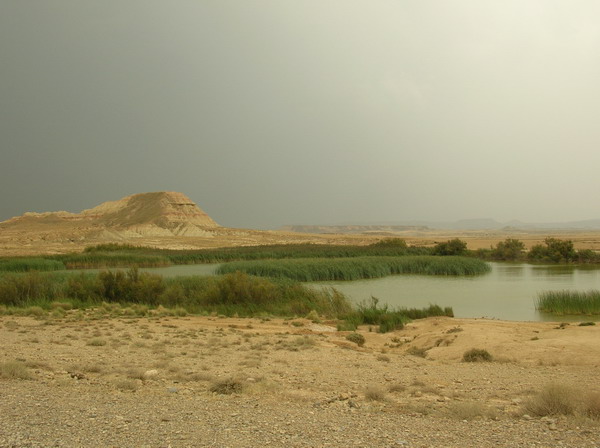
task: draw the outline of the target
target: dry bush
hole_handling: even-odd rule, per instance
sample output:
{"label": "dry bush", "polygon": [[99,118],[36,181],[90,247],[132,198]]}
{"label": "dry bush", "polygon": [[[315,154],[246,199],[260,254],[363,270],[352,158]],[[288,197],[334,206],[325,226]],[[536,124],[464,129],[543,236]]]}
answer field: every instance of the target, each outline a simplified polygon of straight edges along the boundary
{"label": "dry bush", "polygon": [[347,335],[346,338],[348,340],[355,343],[359,346],[363,346],[365,343],[365,338],[362,334],[354,332]]}
{"label": "dry bush", "polygon": [[137,390],[139,386],[138,382],[132,379],[120,379],[122,380],[118,380],[114,383],[116,388],[122,391],[132,391],[132,392]]}
{"label": "dry bush", "polygon": [[473,348],[464,353],[462,360],[465,362],[488,362],[492,361],[493,357],[487,350],[483,349],[479,349]]}
{"label": "dry bush", "polygon": [[233,378],[228,378],[224,379],[218,380],[212,383],[209,389],[212,392],[220,394],[228,394],[240,393],[245,389],[245,384],[241,380]]}
{"label": "dry bush", "polygon": [[538,416],[563,415],[573,415],[576,411],[581,402],[581,393],[569,386],[553,383],[546,386],[534,396],[525,403],[524,409],[527,414]]}
{"label": "dry bush", "polygon": [[378,386],[373,385],[366,387],[364,394],[366,399],[373,401],[382,401],[385,399],[386,391],[382,388]]}
{"label": "dry bush", "polygon": [[91,346],[105,346],[107,343],[107,341],[101,338],[94,338],[90,340],[89,340],[86,345]]}
{"label": "dry bush", "polygon": [[0,363],[0,378],[13,379],[32,379],[32,375],[28,370],[26,365],[24,363],[17,361],[8,361],[10,362]]}

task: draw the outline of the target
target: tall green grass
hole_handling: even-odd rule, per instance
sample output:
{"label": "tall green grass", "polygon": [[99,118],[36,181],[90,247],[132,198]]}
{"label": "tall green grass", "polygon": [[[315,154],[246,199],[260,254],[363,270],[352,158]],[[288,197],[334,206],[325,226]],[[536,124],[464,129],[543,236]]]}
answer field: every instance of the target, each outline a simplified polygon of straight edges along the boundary
{"label": "tall green grass", "polygon": [[4,258],[0,259],[0,272],[18,272],[41,271],[47,271],[64,270],[66,267],[62,261],[37,257],[20,257],[18,258]]}
{"label": "tall green grass", "polygon": [[270,279],[254,277],[240,272],[220,276],[202,277],[197,276],[168,278],[131,269],[127,272],[119,271],[104,271],[96,274],[86,273],[73,274],[61,273],[48,273],[6,274],[0,277],[0,305],[19,308],[37,306],[49,310],[53,302],[65,302],[81,307],[97,306],[105,302],[126,305],[133,304],[174,308],[181,307],[192,313],[204,313],[211,312],[227,315],[249,316],[259,314],[269,314],[285,316],[305,315],[314,310],[320,315],[333,317],[347,314],[352,310],[348,300],[340,293],[332,289],[317,290],[286,279]]}
{"label": "tall green grass", "polygon": [[384,333],[403,328],[405,323],[413,319],[418,319],[436,316],[443,316],[454,317],[452,307],[446,307],[443,309],[437,305],[431,305],[427,308],[421,309],[413,309],[402,308],[390,309],[387,304],[380,306],[379,301],[376,297],[371,297],[370,301],[365,301],[357,305],[350,313],[343,317],[344,323],[340,325],[340,329],[350,330],[354,330],[360,325],[375,325],[380,333]]}
{"label": "tall green grass", "polygon": [[409,309],[389,309],[386,305],[379,307],[375,298],[368,304],[363,304],[353,307],[345,296],[333,288],[311,288],[289,278],[273,279],[252,276],[238,271],[230,274],[202,277],[198,276],[168,278],[131,269],[127,272],[119,271],[105,271],[98,273],[42,273],[6,274],[0,277],[0,312],[34,310],[40,315],[47,311],[61,309],[101,307],[108,310],[126,306],[144,313],[149,312],[149,307],[162,307],[194,313],[214,313],[230,316],[274,315],[279,316],[304,316],[314,312],[321,316],[344,320],[352,329],[361,324],[377,325],[380,332],[397,329],[410,319],[441,315],[453,315],[450,308],[442,309],[434,304],[425,310]]}
{"label": "tall green grass", "polygon": [[144,254],[121,252],[116,251],[107,253],[97,252],[86,252],[79,254],[72,254],[56,256],[56,258],[65,265],[67,269],[107,268],[110,267],[163,267],[172,265],[171,260],[167,257],[159,255]]}
{"label": "tall green grass", "polygon": [[217,274],[223,274],[240,271],[257,276],[277,278],[288,278],[303,282],[320,281],[340,281],[376,278],[397,274],[413,274],[457,276],[464,275],[476,275],[490,271],[490,266],[481,260],[463,257],[409,256],[402,257],[364,257],[324,259],[305,259],[232,262],[221,265],[217,270]]}
{"label": "tall green grass", "polygon": [[539,294],[535,305],[538,310],[559,315],[576,315],[580,314],[589,315],[596,315],[600,314],[600,290],[592,290],[583,292],[577,291],[561,290],[563,291],[546,291]]}

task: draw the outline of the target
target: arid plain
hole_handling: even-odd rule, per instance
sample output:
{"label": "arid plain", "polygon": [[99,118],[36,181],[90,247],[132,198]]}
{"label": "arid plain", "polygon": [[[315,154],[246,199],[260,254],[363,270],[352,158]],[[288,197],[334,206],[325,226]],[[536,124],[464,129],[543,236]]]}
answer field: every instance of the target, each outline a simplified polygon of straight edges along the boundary
{"label": "arid plain", "polygon": [[[365,325],[357,331],[366,338],[363,346],[347,340],[347,332],[337,331],[336,322],[303,318],[227,318],[220,316],[171,316],[158,312],[146,317],[133,316],[115,304],[94,310],[69,310],[56,316],[0,316],[0,446],[15,447],[76,446],[219,447],[289,446],[298,447],[600,447],[600,326],[594,325],[504,321],[477,319],[431,318],[413,321],[403,329],[381,334]],[[600,249],[600,232],[437,231],[427,230],[365,235],[321,235],[222,228],[207,222],[194,203],[174,192],[129,197],[81,214],[49,214],[19,217],[0,224],[0,248],[3,256],[78,251],[91,244],[117,242],[174,249],[292,243],[366,244],[388,236],[402,237],[411,245],[427,245],[457,237],[466,241],[470,249],[487,248],[508,237],[521,239],[529,247],[549,236],[573,240],[577,248]],[[464,362],[463,355],[473,348],[487,351],[492,360]]]}

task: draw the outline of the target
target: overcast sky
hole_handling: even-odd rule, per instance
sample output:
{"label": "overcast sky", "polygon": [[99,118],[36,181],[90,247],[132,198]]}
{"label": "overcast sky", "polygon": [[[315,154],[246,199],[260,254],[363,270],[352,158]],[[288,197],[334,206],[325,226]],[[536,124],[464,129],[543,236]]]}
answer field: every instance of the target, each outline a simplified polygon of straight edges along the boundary
{"label": "overcast sky", "polygon": [[534,221],[563,221],[600,218],[600,3],[596,0],[411,0],[101,0],[0,0],[0,221],[30,211],[81,210],[134,193],[167,190],[184,192],[220,224],[231,227],[274,228],[284,224],[333,224],[476,218]]}

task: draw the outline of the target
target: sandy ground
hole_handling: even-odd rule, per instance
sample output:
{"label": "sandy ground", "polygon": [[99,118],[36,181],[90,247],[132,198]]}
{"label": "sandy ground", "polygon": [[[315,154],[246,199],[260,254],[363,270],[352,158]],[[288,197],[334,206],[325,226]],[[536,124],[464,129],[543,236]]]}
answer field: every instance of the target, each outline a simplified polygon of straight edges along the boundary
{"label": "sandy ground", "polygon": [[[478,319],[431,318],[412,322],[405,329],[381,335],[361,327],[366,342],[362,348],[346,339],[347,332],[337,332],[332,322],[314,323],[303,318],[290,321],[209,317],[98,318],[73,315],[62,320],[39,320],[29,317],[0,316],[0,363],[22,362],[31,379],[0,378],[0,447],[82,446],[229,447],[600,447],[600,421],[580,416],[539,417],[527,414],[526,404],[548,383],[570,386],[589,395],[600,390],[600,326],[560,325],[556,323],[520,323]],[[487,349],[495,358],[492,362],[462,363],[463,352],[473,348]],[[226,379],[236,392],[224,395],[210,390]]]}
{"label": "sandy ground", "polygon": [[219,228],[210,230],[206,236],[130,236],[126,238],[90,238],[76,237],[76,233],[70,233],[58,226],[51,231],[43,231],[38,227],[29,229],[25,227],[0,229],[0,256],[13,256],[81,252],[88,246],[111,242],[123,243],[144,246],[182,250],[240,246],[249,246],[273,244],[299,244],[303,243],[324,244],[354,244],[363,245],[370,244],[385,238],[395,237],[405,239],[409,245],[422,246],[430,246],[456,237],[466,241],[469,249],[489,248],[508,238],[516,238],[523,241],[527,249],[536,244],[542,244],[545,238],[551,237],[573,241],[576,249],[585,249],[600,250],[600,231],[484,231],[435,230],[419,231],[410,231],[385,234],[307,234],[278,231],[264,231],[245,229]]}

